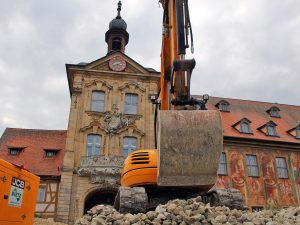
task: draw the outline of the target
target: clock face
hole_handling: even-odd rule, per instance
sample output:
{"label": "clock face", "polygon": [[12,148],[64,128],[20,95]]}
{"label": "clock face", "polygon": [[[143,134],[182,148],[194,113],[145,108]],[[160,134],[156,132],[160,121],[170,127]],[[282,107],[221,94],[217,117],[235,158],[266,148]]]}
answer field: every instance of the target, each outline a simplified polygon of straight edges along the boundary
{"label": "clock face", "polygon": [[119,72],[125,70],[126,66],[126,61],[120,56],[116,56],[112,58],[111,58],[109,62],[109,66],[111,70]]}

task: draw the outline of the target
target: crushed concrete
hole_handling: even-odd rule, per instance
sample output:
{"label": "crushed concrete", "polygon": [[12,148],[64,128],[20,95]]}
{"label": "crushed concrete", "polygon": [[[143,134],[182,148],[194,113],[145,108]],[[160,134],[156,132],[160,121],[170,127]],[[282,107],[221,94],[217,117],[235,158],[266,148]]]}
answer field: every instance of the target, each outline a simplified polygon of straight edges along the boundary
{"label": "crushed concrete", "polygon": [[229,225],[233,224],[240,225],[300,225],[300,207],[292,207],[274,211],[268,210],[264,210],[252,212],[251,210],[238,210],[234,209],[232,210],[227,207],[223,206],[212,207],[208,204],[206,205],[201,201],[201,197],[187,200],[180,200],[178,199],[170,201],[166,204],[157,206],[155,211],[150,211],[144,214],[141,213],[137,214],[121,214],[118,212],[111,206],[97,206],[92,209],[85,215],[76,221],[74,225],[157,225],[206,225]]}

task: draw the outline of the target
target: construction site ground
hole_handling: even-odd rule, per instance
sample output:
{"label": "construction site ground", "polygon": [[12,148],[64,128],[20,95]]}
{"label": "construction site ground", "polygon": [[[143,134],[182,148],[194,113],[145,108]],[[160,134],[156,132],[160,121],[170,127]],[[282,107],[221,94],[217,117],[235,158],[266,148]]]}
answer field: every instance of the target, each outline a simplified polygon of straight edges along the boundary
{"label": "construction site ground", "polygon": [[[229,225],[233,224],[240,225],[300,225],[300,206],[281,209],[254,211],[246,207],[244,210],[230,209],[224,206],[211,207],[209,204],[205,205],[201,200],[201,196],[196,198],[187,200],[180,200],[178,199],[170,201],[166,204],[157,206],[155,210],[146,213],[132,214],[120,214],[112,206],[97,206],[92,209],[85,215],[76,221],[74,225],[157,225],[177,225]],[[34,225],[66,225],[61,223],[56,223],[50,220],[40,219],[37,218]]]}

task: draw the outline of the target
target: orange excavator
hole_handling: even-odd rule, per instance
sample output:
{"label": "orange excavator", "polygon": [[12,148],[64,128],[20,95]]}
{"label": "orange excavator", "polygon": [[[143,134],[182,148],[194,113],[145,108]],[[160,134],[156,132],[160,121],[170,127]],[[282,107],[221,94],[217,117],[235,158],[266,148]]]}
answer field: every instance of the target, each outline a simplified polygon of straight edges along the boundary
{"label": "orange excavator", "polygon": [[210,203],[214,205],[224,205],[234,208],[243,208],[243,200],[238,190],[232,189],[214,189],[220,155],[222,151],[223,141],[223,135],[221,118],[219,112],[215,110],[207,110],[205,105],[208,99],[208,95],[204,95],[202,100],[192,98],[190,94],[190,85],[192,72],[196,64],[195,59],[186,59],[186,49],[191,48],[193,53],[193,42],[192,31],[189,13],[188,0],[160,0],[163,10],[163,27],[161,61],[160,91],[158,97],[152,101],[156,105],[155,122],[155,143],[156,149],[138,150],[130,154],[125,160],[121,176],[121,186],[117,194],[114,205],[117,210],[123,213],[135,213],[144,212],[155,207],[159,204],[175,198],[181,198],[185,199],[201,195],[205,203]]}

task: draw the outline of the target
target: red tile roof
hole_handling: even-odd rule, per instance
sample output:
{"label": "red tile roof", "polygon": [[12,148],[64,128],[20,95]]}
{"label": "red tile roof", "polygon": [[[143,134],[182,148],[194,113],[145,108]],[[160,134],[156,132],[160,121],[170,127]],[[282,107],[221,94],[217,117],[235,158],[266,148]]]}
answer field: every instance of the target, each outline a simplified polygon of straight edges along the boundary
{"label": "red tile roof", "polygon": [[[221,114],[223,121],[224,137],[233,137],[254,139],[274,141],[296,143],[300,144],[300,139],[297,139],[288,133],[291,129],[297,127],[300,121],[300,106],[289,105],[281,104],[275,104],[271,103],[254,101],[234,99],[214,97],[211,97],[206,106],[210,109],[217,109],[216,104],[222,100],[226,101],[230,104],[229,107],[230,112],[221,112]],[[245,134],[241,133],[236,129],[232,126],[242,119],[242,118],[246,118],[251,121],[250,125],[253,132],[253,134]],[[277,125],[276,130],[279,137],[274,137],[266,135],[258,129],[271,120]],[[272,106],[276,106],[280,109],[279,114],[280,114],[280,118],[271,117],[267,112]]]}
{"label": "red tile roof", "polygon": [[[22,165],[31,172],[37,175],[42,176],[60,176],[62,167],[64,154],[67,131],[65,130],[41,130],[29,129],[7,128],[4,132],[0,140],[0,158],[12,163]],[[45,149],[59,150],[56,156],[52,158],[45,158]],[[14,148],[24,148],[20,154],[16,156],[9,155],[9,148]]]}

